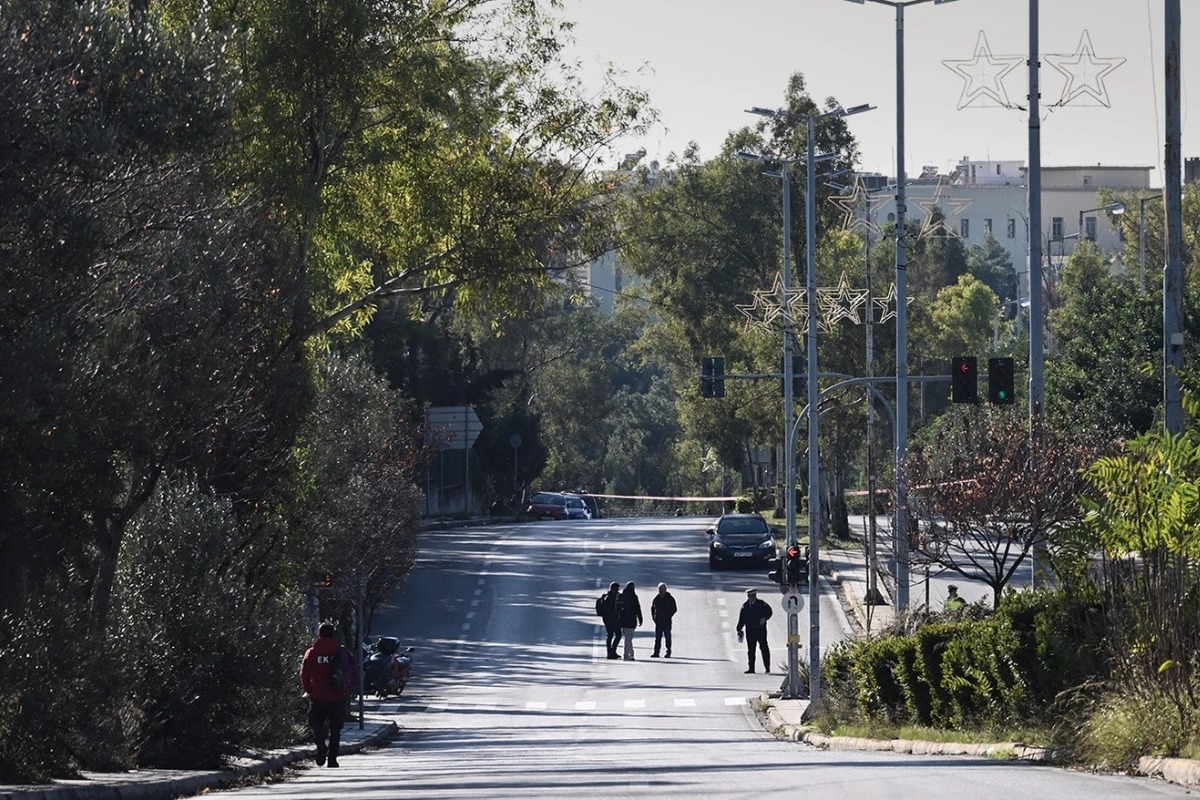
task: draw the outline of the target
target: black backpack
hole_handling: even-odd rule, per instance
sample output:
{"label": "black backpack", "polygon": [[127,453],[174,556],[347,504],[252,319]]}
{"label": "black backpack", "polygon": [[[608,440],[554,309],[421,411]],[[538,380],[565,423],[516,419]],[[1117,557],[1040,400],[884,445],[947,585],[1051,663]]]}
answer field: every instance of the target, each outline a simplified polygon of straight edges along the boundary
{"label": "black backpack", "polygon": [[597,600],[595,606],[596,614],[599,616],[603,616],[604,612],[604,607],[607,594],[602,594]]}

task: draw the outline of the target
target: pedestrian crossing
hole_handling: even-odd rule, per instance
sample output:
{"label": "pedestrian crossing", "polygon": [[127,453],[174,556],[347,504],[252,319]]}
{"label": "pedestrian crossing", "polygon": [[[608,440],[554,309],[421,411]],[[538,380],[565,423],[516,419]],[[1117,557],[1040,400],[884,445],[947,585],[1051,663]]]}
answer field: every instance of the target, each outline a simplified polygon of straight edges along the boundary
{"label": "pedestrian crossing", "polygon": [[503,712],[560,713],[564,711],[605,713],[616,711],[631,711],[675,709],[680,710],[686,709],[703,710],[714,708],[750,706],[755,697],[743,696],[707,696],[699,699],[694,697],[614,698],[607,700],[582,700],[557,706],[542,701],[512,702],[487,698],[466,698],[440,703],[431,704],[424,709],[425,713],[442,713]]}

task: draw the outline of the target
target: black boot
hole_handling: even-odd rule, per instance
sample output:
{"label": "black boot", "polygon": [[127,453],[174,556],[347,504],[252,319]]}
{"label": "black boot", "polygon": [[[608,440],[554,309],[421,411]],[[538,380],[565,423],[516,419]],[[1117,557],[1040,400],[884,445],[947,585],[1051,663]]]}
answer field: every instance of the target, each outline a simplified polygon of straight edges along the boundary
{"label": "black boot", "polygon": [[314,740],[316,745],[316,764],[321,767],[326,763],[327,753],[327,749],[323,730],[318,730],[314,728],[312,731]]}
{"label": "black boot", "polygon": [[332,768],[336,768],[340,766],[337,759],[340,748],[339,740],[335,737],[331,736],[328,752],[328,766]]}

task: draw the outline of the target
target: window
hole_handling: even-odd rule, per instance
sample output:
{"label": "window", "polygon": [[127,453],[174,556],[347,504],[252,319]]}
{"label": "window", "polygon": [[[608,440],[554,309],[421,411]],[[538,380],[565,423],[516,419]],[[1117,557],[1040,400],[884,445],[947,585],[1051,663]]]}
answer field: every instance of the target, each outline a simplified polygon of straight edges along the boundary
{"label": "window", "polygon": [[970,228],[969,223],[969,219],[964,218],[960,220],[960,236],[965,239],[965,238],[969,238],[969,234]]}
{"label": "window", "polygon": [[1085,240],[1094,242],[1096,240],[1097,226],[1097,219],[1093,216],[1085,217]]}
{"label": "window", "polygon": [[999,176],[1002,174],[1002,169],[1001,164],[997,163],[995,166],[996,170],[996,175]]}
{"label": "window", "polygon": [[985,235],[989,235],[993,233],[993,222],[991,218],[984,218],[984,231]]}
{"label": "window", "polygon": [[1051,224],[1051,238],[1058,240],[1062,239],[1064,230],[1064,217],[1053,217]]}
{"label": "window", "polygon": [[1006,232],[1007,238],[1011,239],[1015,239],[1016,232],[1015,219],[1010,218],[1006,220]]}
{"label": "window", "polygon": [[1092,183],[1092,176],[1088,175],[1084,175],[1082,179],[1082,184],[1085,186],[1090,186]]}

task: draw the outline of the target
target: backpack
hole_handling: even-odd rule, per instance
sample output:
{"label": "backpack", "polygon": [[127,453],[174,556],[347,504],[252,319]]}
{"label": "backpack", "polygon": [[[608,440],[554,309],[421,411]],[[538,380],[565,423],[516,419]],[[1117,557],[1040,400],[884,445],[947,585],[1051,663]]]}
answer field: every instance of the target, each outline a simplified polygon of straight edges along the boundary
{"label": "backpack", "polygon": [[342,651],[340,648],[334,661],[332,659],[327,673],[327,681],[330,686],[339,690],[345,689],[345,659]]}
{"label": "backpack", "polygon": [[599,616],[603,616],[604,612],[604,606],[607,595],[605,594],[599,597],[596,601],[595,608],[596,614]]}

